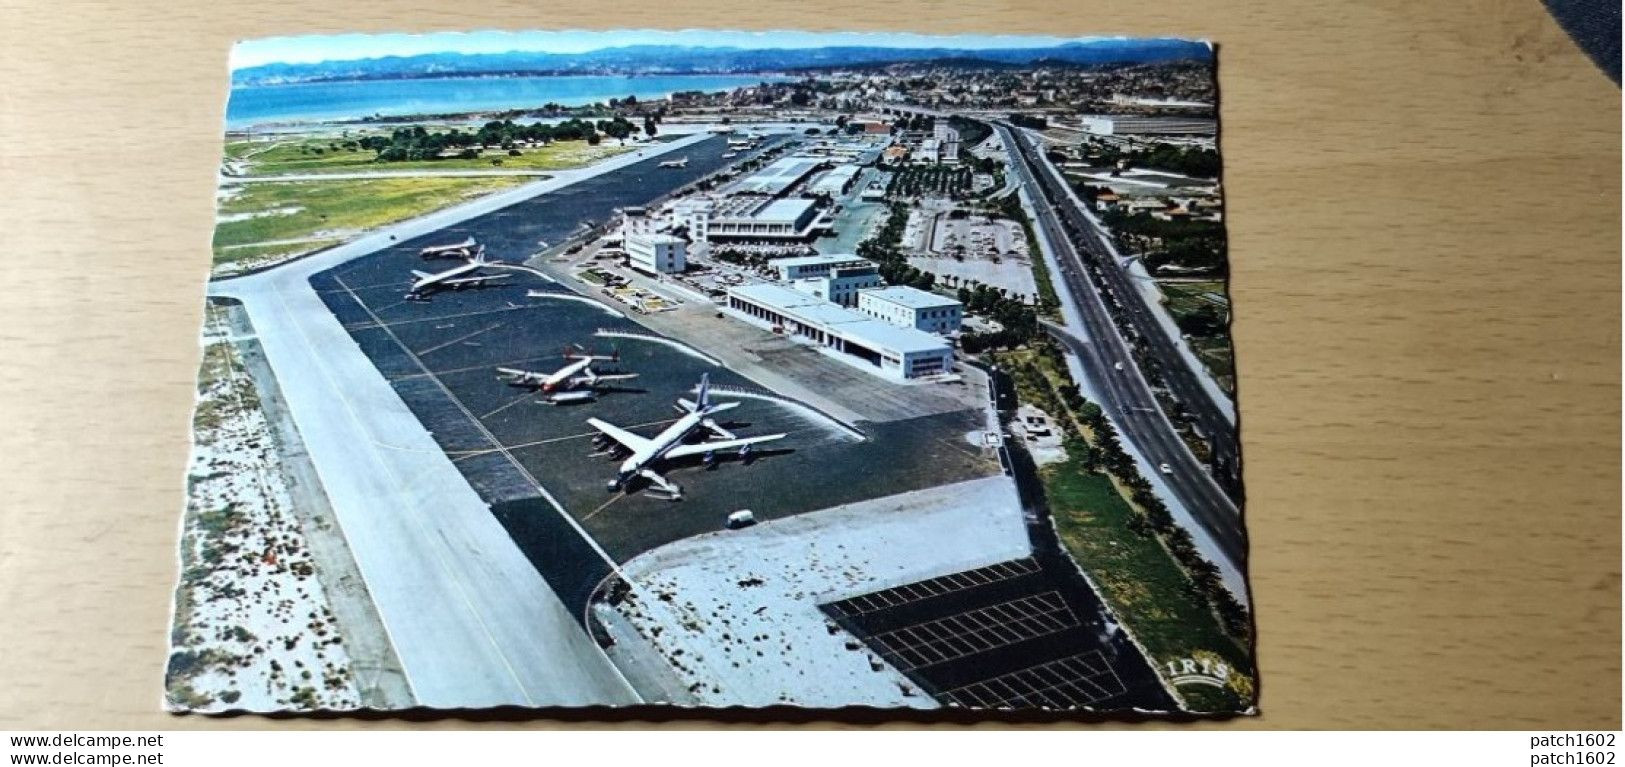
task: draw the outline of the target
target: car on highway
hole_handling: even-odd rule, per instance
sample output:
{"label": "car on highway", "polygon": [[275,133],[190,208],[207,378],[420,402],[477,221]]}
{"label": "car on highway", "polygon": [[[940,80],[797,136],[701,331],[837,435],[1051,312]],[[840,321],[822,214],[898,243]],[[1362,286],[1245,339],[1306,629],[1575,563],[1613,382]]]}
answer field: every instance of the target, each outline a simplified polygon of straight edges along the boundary
{"label": "car on highway", "polygon": [[1169,475],[1173,474],[1173,470],[1171,466],[1167,463],[1162,463],[1157,467],[1161,473],[1165,475]]}

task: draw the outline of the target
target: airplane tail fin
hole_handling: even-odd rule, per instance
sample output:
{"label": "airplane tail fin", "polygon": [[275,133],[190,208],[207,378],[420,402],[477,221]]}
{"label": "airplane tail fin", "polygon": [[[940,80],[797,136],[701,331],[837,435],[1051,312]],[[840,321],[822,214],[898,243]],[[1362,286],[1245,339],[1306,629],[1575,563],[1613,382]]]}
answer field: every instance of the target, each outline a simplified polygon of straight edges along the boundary
{"label": "airplane tail fin", "polygon": [[710,385],[708,373],[703,373],[697,389],[696,404],[698,409],[704,409],[710,406],[710,400],[709,393]]}
{"label": "airplane tail fin", "polygon": [[565,359],[576,360],[585,360],[615,362],[619,361],[619,350],[612,350],[611,354],[606,355],[593,353],[578,343],[570,343],[563,348],[562,355]]}

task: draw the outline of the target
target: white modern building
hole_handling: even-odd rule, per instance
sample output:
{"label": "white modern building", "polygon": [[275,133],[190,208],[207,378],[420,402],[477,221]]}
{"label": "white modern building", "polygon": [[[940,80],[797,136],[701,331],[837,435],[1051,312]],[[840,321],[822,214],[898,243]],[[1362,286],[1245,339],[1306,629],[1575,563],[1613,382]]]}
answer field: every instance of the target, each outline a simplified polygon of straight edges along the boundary
{"label": "white modern building", "polygon": [[934,124],[934,137],[938,143],[938,161],[947,164],[957,164],[960,152],[961,141],[959,132],[948,123],[947,119],[938,119]]}
{"label": "white modern building", "polygon": [[836,268],[865,266],[874,267],[874,263],[852,254],[830,254],[774,259],[769,264],[776,270],[781,281],[789,282],[802,279],[827,276]]}
{"label": "white modern building", "polygon": [[645,207],[629,207],[621,209],[622,218],[621,233],[622,237],[656,233],[659,228],[659,222]]}
{"label": "white modern building", "polygon": [[782,196],[824,164],[824,159],[799,156],[790,156],[778,160],[746,176],[735,183],[729,190],[729,194],[744,195],[756,195],[774,197]]}
{"label": "white modern building", "polygon": [[1087,133],[1105,136],[1132,134],[1139,135],[1189,135],[1212,136],[1217,134],[1217,121],[1210,118],[1199,118],[1152,116],[1107,115],[1085,115],[1080,117],[1082,129]]}
{"label": "white modern building", "polygon": [[823,174],[809,184],[807,191],[811,194],[836,197],[846,194],[852,187],[861,169],[858,165],[843,164]]}
{"label": "white modern building", "polygon": [[672,225],[676,228],[686,229],[691,242],[708,242],[708,231],[710,218],[716,202],[706,197],[695,197],[674,202],[670,206]]}
{"label": "white modern building", "polygon": [[880,275],[878,264],[852,255],[817,255],[804,257],[778,259],[772,262],[782,281],[795,290],[815,296],[849,308],[856,306],[859,291],[882,287],[884,282]]}
{"label": "white modern building", "polygon": [[686,267],[686,243],[683,239],[667,234],[633,234],[625,237],[623,247],[628,256],[628,263],[631,268],[650,274],[669,274],[682,272]]}
{"label": "white modern building", "polygon": [[910,162],[917,164],[935,164],[941,161],[941,142],[934,138],[928,138],[921,141],[910,155]]}
{"label": "white modern building", "polygon": [[858,294],[858,311],[896,326],[943,334],[959,332],[963,317],[963,305],[957,300],[907,286],[893,286],[871,290],[864,290]]}
{"label": "white modern building", "polygon": [[780,285],[759,284],[729,288],[726,309],[736,317],[768,330],[797,337],[826,349],[835,357],[882,377],[899,381],[952,372],[953,367],[952,347],[940,337],[913,329],[896,327],[822,299]]}

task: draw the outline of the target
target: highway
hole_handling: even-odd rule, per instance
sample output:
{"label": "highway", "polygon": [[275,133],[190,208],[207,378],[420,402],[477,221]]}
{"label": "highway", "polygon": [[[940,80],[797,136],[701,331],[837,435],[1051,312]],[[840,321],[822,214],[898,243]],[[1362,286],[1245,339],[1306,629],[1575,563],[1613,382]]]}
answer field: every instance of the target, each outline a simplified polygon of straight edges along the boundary
{"label": "highway", "polygon": [[[1008,145],[1013,138],[1024,157],[1027,183],[1036,178],[1039,184],[1028,187],[1043,194],[1033,200],[1048,199],[1050,217],[1057,220],[1066,235],[1055,238],[1067,243],[1068,257],[1074,267],[1090,268],[1104,286],[1107,300],[1113,300],[1132,329],[1138,346],[1150,359],[1170,393],[1193,419],[1197,430],[1211,447],[1213,476],[1232,501],[1241,499],[1240,460],[1236,425],[1213,398],[1186,357],[1160,325],[1156,316],[1125,270],[1113,258],[1102,231],[1078,208],[1076,200],[1051,164],[1033,144],[1025,132],[1000,124]],[[1087,286],[1091,293],[1098,293],[1092,283]]]}
{"label": "highway", "polygon": [[[1130,349],[1108,313],[1104,300],[1094,288],[1073,238],[1069,237],[1052,204],[1046,203],[1046,188],[1036,180],[1029,146],[1016,143],[1018,133],[1003,123],[994,123],[1007,146],[1021,146],[1024,151],[1012,155],[1012,166],[1031,196],[1041,237],[1052,244],[1061,267],[1056,286],[1069,294],[1082,322],[1081,333],[1063,326],[1046,323],[1046,329],[1080,360],[1102,410],[1148,462],[1154,465],[1166,464],[1172,471],[1153,479],[1163,482],[1231,564],[1239,570],[1244,568],[1247,545],[1237,505],[1195,457],[1160,408]],[[1233,427],[1226,420],[1220,432],[1234,445]],[[1151,330],[1162,339],[1160,328]]]}

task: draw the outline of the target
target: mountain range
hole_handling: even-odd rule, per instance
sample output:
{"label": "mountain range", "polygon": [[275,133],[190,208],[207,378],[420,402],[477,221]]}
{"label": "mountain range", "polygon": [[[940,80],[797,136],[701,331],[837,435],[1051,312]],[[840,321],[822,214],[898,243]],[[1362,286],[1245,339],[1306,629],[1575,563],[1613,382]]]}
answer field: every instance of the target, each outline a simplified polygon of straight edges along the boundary
{"label": "mountain range", "polygon": [[979,62],[1006,65],[1041,63],[1079,65],[1165,62],[1183,60],[1210,61],[1213,52],[1206,43],[1175,39],[1100,39],[1048,47],[984,49],[870,47],[859,46],[762,49],[652,45],[629,46],[566,54],[530,51],[472,54],[452,52],[308,63],[274,63],[234,70],[232,77],[233,86],[265,85],[297,82],[477,76],[587,74],[701,74],[746,73],[948,60],[964,65]]}

